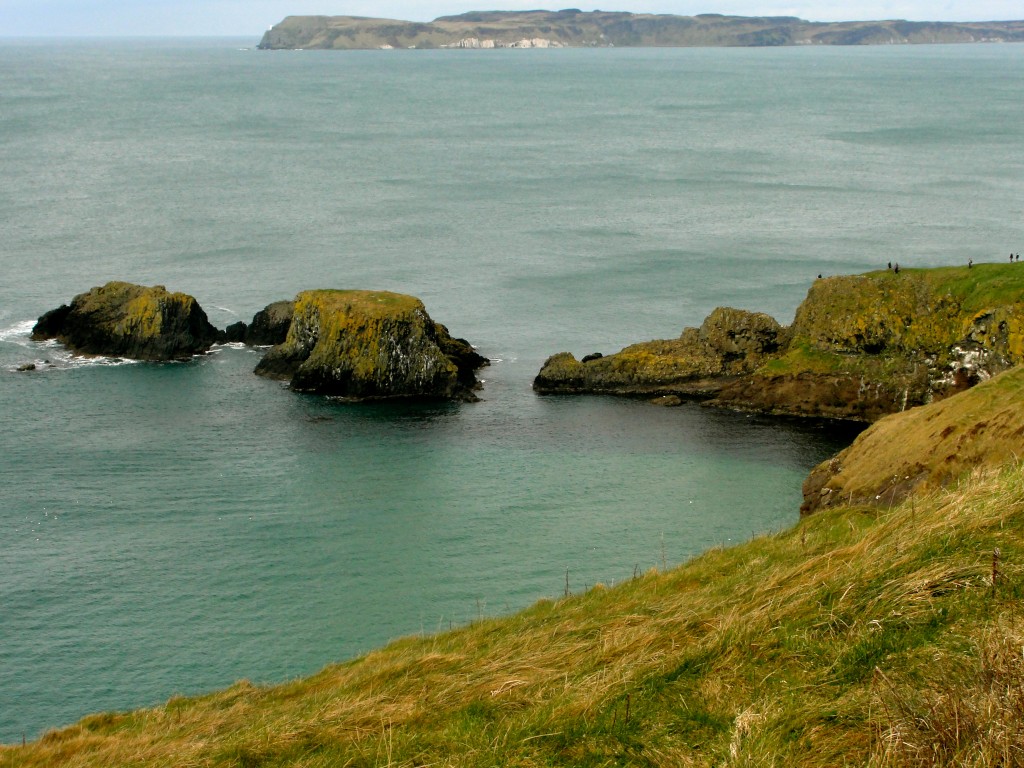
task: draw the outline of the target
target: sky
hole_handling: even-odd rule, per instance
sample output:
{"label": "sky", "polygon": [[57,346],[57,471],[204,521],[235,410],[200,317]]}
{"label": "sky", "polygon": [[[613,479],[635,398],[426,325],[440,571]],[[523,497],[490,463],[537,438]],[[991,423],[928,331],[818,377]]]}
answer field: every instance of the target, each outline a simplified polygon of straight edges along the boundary
{"label": "sky", "polygon": [[705,13],[751,16],[786,15],[817,21],[898,19],[921,21],[965,21],[1018,20],[1024,18],[1024,4],[1019,0],[861,0],[853,5],[849,0],[606,0],[597,5],[569,5],[570,0],[549,4],[539,0],[211,0],[0,0],[0,37],[73,36],[252,36],[258,38],[266,29],[289,15],[351,15],[420,21],[476,10],[578,9],[690,15]]}

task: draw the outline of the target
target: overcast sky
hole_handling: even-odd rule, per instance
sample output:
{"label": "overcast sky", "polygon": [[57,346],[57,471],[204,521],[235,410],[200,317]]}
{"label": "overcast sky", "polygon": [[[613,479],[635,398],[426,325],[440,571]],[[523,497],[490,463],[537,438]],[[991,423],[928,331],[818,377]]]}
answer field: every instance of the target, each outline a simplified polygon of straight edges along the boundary
{"label": "overcast sky", "polygon": [[855,5],[845,0],[605,0],[597,5],[571,5],[571,0],[549,5],[540,0],[357,0],[169,0],[0,0],[0,36],[86,36],[161,35],[165,36],[222,35],[260,36],[265,29],[289,15],[356,15],[422,21],[472,10],[519,10],[541,8],[556,10],[563,7],[687,15],[714,13],[738,15],[788,15],[816,21],[887,19],[950,21],[1008,20],[1024,18],[1024,3],[1020,0],[863,0]]}

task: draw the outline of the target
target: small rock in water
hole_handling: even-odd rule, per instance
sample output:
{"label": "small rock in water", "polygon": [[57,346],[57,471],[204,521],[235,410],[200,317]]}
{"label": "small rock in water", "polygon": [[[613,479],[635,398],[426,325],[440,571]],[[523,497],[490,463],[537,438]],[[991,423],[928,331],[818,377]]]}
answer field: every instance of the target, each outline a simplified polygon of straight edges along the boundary
{"label": "small rock in water", "polygon": [[36,370],[36,363],[26,363],[18,366],[17,371],[22,372],[32,371]]}
{"label": "small rock in water", "polygon": [[666,395],[649,400],[651,404],[664,407],[673,407],[680,406],[682,402],[681,398],[675,395]]}

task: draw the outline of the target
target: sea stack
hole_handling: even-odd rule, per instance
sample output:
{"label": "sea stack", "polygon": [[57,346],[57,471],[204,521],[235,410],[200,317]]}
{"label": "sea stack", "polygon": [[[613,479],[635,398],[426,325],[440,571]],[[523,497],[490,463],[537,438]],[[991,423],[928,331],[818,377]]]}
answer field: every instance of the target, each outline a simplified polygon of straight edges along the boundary
{"label": "sea stack", "polygon": [[293,303],[293,313],[284,342],[272,347],[256,367],[256,374],[288,381],[293,390],[357,400],[399,399],[440,399],[472,401],[479,386],[475,371],[490,361],[476,353],[466,340],[452,338],[446,327],[432,320],[419,298],[395,293],[358,290],[311,290],[300,293]]}
{"label": "sea stack", "polygon": [[182,360],[207,351],[219,338],[219,331],[209,323],[207,316],[194,297],[183,293],[171,293],[163,286],[146,287],[125,282],[114,281],[73,297],[70,305],[63,305],[41,316],[32,331],[33,340],[57,339],[75,353],[155,361]]}

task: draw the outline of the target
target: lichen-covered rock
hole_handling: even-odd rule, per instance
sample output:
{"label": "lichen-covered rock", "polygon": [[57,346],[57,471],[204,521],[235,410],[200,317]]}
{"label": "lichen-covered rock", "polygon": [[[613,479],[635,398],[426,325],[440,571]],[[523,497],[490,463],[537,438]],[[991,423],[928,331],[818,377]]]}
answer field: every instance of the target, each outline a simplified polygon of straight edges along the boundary
{"label": "lichen-covered rock", "polygon": [[419,298],[387,292],[323,290],[301,292],[294,301],[294,311],[284,342],[271,348],[255,369],[257,374],[289,381],[294,390],[361,400],[370,399],[412,398],[474,400],[478,384],[474,371],[488,363],[464,340],[452,338],[445,327],[431,320]]}
{"label": "lichen-covered rock", "polygon": [[74,297],[70,305],[64,305],[43,315],[33,329],[32,338],[38,340],[55,338],[76,353],[156,361],[186,359],[206,351],[219,340],[220,332],[210,324],[204,311],[193,297],[182,293],[171,293],[162,286],[145,287],[124,282],[111,282]]}
{"label": "lichen-covered rock", "polygon": [[560,353],[549,358],[533,382],[534,389],[541,393],[563,393],[596,392],[631,395],[673,394],[694,397],[708,397],[715,393],[725,381],[743,373],[749,373],[778,349],[784,330],[768,315],[729,308],[718,308],[707,317],[700,328],[686,328],[678,339],[649,341],[632,345],[611,356],[589,355],[581,362],[569,353]]}
{"label": "lichen-covered rock", "polygon": [[548,359],[534,383],[538,392],[609,393],[642,396],[657,394],[706,399],[710,405],[778,414],[874,421],[882,416],[954,394],[1024,362],[1024,266],[997,264],[981,264],[968,267],[893,271],[818,279],[797,311],[793,325],[784,329],[768,316],[725,308],[715,309],[699,329],[686,329],[679,339],[636,344],[601,359],[581,363],[565,353]]}

